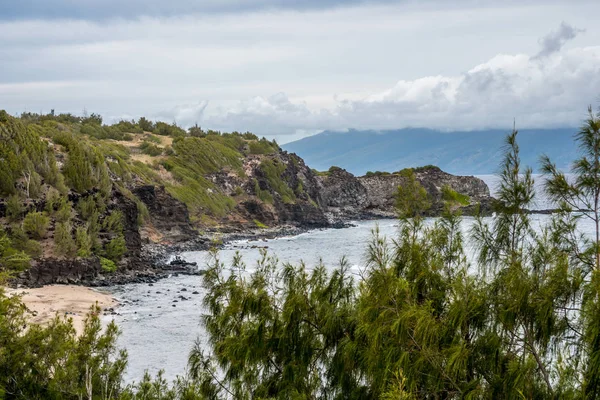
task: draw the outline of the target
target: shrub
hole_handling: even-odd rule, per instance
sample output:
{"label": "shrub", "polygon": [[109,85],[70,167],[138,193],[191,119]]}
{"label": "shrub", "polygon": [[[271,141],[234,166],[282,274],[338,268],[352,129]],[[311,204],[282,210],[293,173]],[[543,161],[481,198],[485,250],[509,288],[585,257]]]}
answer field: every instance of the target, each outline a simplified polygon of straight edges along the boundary
{"label": "shrub", "polygon": [[189,136],[196,137],[202,137],[206,136],[206,134],[196,123],[195,125],[189,128],[188,127],[188,132]]}
{"label": "shrub", "polygon": [[278,147],[264,138],[263,139],[250,141],[248,144],[249,152],[251,154],[272,154],[278,151]]}
{"label": "shrub", "polygon": [[155,127],[153,133],[165,136],[178,137],[186,137],[186,132],[182,128],[178,127],[175,123],[171,124],[168,124],[164,122],[159,121],[155,123]]}
{"label": "shrub", "polygon": [[149,142],[145,141],[139,147],[142,152],[143,153],[152,156],[158,156],[162,154],[162,149],[153,144]]}
{"label": "shrub", "polygon": [[39,241],[33,240],[27,240],[24,244],[23,249],[22,249],[26,254],[32,258],[39,258],[42,256],[43,252],[42,246]]}
{"label": "shrub", "polygon": [[105,256],[109,259],[115,261],[119,261],[127,250],[126,243],[123,235],[120,234],[107,243],[105,247]]}
{"label": "shrub", "polygon": [[104,230],[114,233],[122,233],[123,229],[123,214],[120,210],[116,210],[110,213],[107,217],[105,217],[102,225]]}
{"label": "shrub", "polygon": [[40,212],[29,212],[26,216],[23,222],[23,228],[25,232],[29,234],[32,238],[40,240],[46,235],[50,223],[50,219],[44,214]]}
{"label": "shrub", "polygon": [[98,195],[88,196],[80,200],[77,204],[77,208],[80,214],[84,220],[89,220],[93,214],[97,213],[98,214],[103,213],[106,208],[106,206],[102,197]]}
{"label": "shrub", "polygon": [[86,258],[92,256],[92,249],[93,243],[92,239],[89,235],[86,227],[78,227],[76,231],[77,257],[81,257]]}
{"label": "shrub", "polygon": [[16,194],[8,197],[6,204],[6,214],[10,221],[17,221],[22,219],[24,214],[25,210],[22,199]]}
{"label": "shrub", "polygon": [[253,220],[253,221],[256,226],[257,227],[261,229],[266,229],[269,227],[258,220],[256,219]]}
{"label": "shrub", "polygon": [[282,177],[283,174],[286,169],[286,165],[276,159],[265,159],[260,165],[260,169],[264,174],[268,181],[271,188],[280,195],[283,202],[287,204],[292,204],[295,202],[296,198],[294,191]]}
{"label": "shrub", "polygon": [[59,202],[60,204],[57,210],[54,215],[56,221],[59,222],[66,222],[71,220],[73,212],[72,209],[72,204],[65,199],[66,198],[61,198]]}
{"label": "shrub", "polygon": [[58,256],[72,257],[75,255],[76,249],[76,245],[73,239],[72,234],[72,228],[70,222],[62,222],[56,224],[54,236],[54,240],[56,252]]}
{"label": "shrub", "polygon": [[442,188],[442,198],[444,201],[454,205],[459,205],[466,206],[470,204],[470,197],[467,195],[459,193],[455,191],[448,185],[444,185]]}
{"label": "shrub", "polygon": [[144,137],[144,141],[150,142],[156,144],[162,144],[162,142],[160,138],[152,134],[149,134]]}
{"label": "shrub", "polygon": [[108,273],[112,273],[116,272],[117,268],[116,264],[111,260],[103,257],[100,257],[100,261],[101,267],[103,271]]}
{"label": "shrub", "polygon": [[373,172],[374,171],[368,171],[365,175],[366,177],[379,176],[383,176],[390,175],[390,173],[388,172],[377,171]]}
{"label": "shrub", "polygon": [[113,127],[117,129],[122,132],[138,133],[142,133],[143,129],[139,126],[138,126],[134,120],[130,121],[122,120],[117,123],[112,125],[111,127]]}
{"label": "shrub", "polygon": [[396,195],[396,207],[400,217],[403,218],[411,218],[420,216],[431,207],[431,203],[426,190],[425,189],[416,178],[412,169],[406,169],[402,176],[406,179],[404,183],[398,187]]}
{"label": "shrub", "polygon": [[261,201],[272,204],[273,202],[273,197],[269,191],[267,190],[262,190],[258,181],[258,180],[254,179],[254,192],[255,194]]}
{"label": "shrub", "polygon": [[62,197],[58,190],[52,187],[49,187],[46,193],[45,203],[45,211],[49,214],[53,214],[55,210],[59,207],[61,203]]}
{"label": "shrub", "polygon": [[143,131],[150,132],[154,130],[155,129],[154,124],[153,122],[149,120],[144,117],[140,117],[137,123],[137,124]]}

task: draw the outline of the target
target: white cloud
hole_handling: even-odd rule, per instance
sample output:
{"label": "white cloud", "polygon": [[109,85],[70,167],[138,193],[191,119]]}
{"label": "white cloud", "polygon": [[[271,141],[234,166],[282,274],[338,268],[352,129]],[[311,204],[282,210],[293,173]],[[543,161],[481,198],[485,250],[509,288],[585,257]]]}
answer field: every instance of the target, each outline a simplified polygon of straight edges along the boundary
{"label": "white cloud", "polygon": [[[600,86],[598,79],[600,26],[586,26],[590,15],[600,12],[600,4],[588,2],[584,8],[547,0],[534,4],[508,3],[480,6],[481,2],[461,1],[459,6],[436,2],[374,5],[357,3],[350,7],[304,11],[260,10],[254,12],[175,16],[160,16],[103,20],[0,20],[2,72],[0,76],[0,106],[15,114],[24,110],[80,113],[83,108],[104,115],[106,120],[145,115],[189,125],[196,123],[211,129],[252,131],[284,141],[325,129],[367,128],[378,129],[420,126],[453,129],[509,126],[514,116],[520,126],[577,125],[587,105],[597,99]],[[588,31],[583,35],[566,23],[555,30],[563,19]],[[536,43],[541,33],[553,30],[548,38]]]}
{"label": "white cloud", "polygon": [[600,94],[600,46],[583,48],[577,48],[549,55],[542,60],[522,54],[518,55],[498,55],[487,62],[476,66],[463,74],[455,76],[429,76],[409,81],[401,80],[390,89],[355,100],[338,100],[334,108],[313,110],[305,103],[291,101],[283,92],[268,98],[256,97],[233,104],[227,107],[218,107],[199,115],[203,125],[225,130],[252,130],[269,135],[296,134],[298,130],[339,129],[349,128],[368,129],[390,129],[412,126],[428,127],[449,130],[509,127],[515,117],[519,127],[572,126],[578,124],[588,104],[595,102]]}

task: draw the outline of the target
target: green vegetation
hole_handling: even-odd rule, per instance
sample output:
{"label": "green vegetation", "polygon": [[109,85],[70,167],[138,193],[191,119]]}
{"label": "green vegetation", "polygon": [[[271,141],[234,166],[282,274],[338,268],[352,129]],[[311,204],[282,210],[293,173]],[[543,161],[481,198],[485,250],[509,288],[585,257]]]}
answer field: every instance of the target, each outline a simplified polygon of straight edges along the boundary
{"label": "green vegetation", "polygon": [[253,178],[254,186],[254,192],[257,197],[262,201],[266,203],[272,204],[274,200],[273,197],[269,191],[261,189],[260,185],[257,179]]}
{"label": "green vegetation", "polygon": [[162,154],[163,150],[155,145],[149,142],[150,141],[144,141],[139,147],[142,152],[143,153],[152,156],[158,156]]}
{"label": "green vegetation", "polygon": [[115,237],[106,244],[105,249],[105,257],[113,261],[119,261],[123,256],[127,250],[125,240],[123,235],[119,233],[119,235]]}
{"label": "green vegetation", "polygon": [[385,176],[390,175],[392,174],[388,172],[376,171],[374,172],[370,171],[366,171],[368,172],[364,175],[367,177],[378,176]]}
{"label": "green vegetation", "polygon": [[[423,206],[414,205],[421,192],[413,170],[404,171],[406,199],[399,200],[399,228],[395,241],[382,237],[376,227],[367,245],[367,261],[358,276],[344,258],[337,267],[281,264],[264,250],[255,268],[248,271],[239,254],[226,266],[215,250],[202,282],[206,292],[202,322],[208,334],[208,342],[198,343],[190,351],[187,373],[169,385],[160,373],[154,380],[147,373],[139,383],[124,387],[122,379],[127,353],[116,348],[117,328],[111,323],[103,333],[96,308],[92,310],[81,338],[77,338],[70,322],[57,317],[47,328],[28,324],[20,300],[0,295],[0,398],[121,399],[374,399],[594,399],[600,397],[600,142],[600,119],[592,114],[576,137],[583,155],[574,164],[570,181],[545,157],[542,161],[546,191],[562,208],[547,224],[535,229],[527,209],[536,193],[531,169],[521,167],[516,131],[507,137],[496,213],[491,219],[477,217],[469,234],[475,246],[476,259],[467,260],[460,216],[448,212],[431,224],[422,217]],[[11,239],[0,234],[0,263],[20,263],[28,257],[14,250]],[[576,222],[587,218],[593,222],[593,237],[583,237]],[[104,268],[113,269],[109,259],[100,260]],[[414,188],[417,195],[408,196],[408,187]]]}
{"label": "green vegetation", "polygon": [[25,217],[23,221],[23,227],[24,231],[30,235],[34,239],[38,240],[43,239],[47,232],[48,228],[50,224],[50,220],[47,216],[40,212],[29,212]]}
{"label": "green vegetation", "polygon": [[86,258],[92,255],[93,240],[88,233],[87,227],[78,227],[76,231],[77,256]]}
{"label": "green vegetation", "polygon": [[276,159],[264,159],[260,165],[260,169],[269,183],[270,187],[281,196],[282,201],[287,204],[292,204],[295,202],[296,198],[294,191],[283,178],[283,173],[286,169],[286,165]]}
{"label": "green vegetation", "polygon": [[[123,120],[111,125],[104,124],[102,117],[96,114],[85,115],[24,113],[17,119],[0,110],[0,197],[4,198],[6,220],[2,226],[15,249],[20,249],[33,257],[40,256],[42,245],[33,242],[47,238],[56,249],[56,255],[66,258],[100,256],[119,262],[126,250],[122,234],[122,216],[114,215],[109,204],[117,191],[135,202],[138,209],[138,225],[148,221],[148,209],[131,191],[141,184],[165,186],[168,192],[187,206],[193,223],[214,224],[232,212],[237,204],[236,200],[213,183],[214,175],[224,173],[245,177],[242,161],[247,155],[254,154],[260,159],[281,150],[276,142],[262,139],[251,133],[205,131],[196,125],[187,132],[175,124],[139,118],[138,122]],[[270,179],[278,185],[276,190],[285,202],[294,202],[296,188],[285,188],[286,183],[278,177],[279,165],[271,175],[273,165],[268,160],[265,167]],[[259,193],[262,201],[274,202],[270,189]],[[118,142],[135,139],[142,142],[138,145]],[[245,193],[241,187],[234,192],[240,197]],[[51,247],[47,254],[55,254]],[[150,157],[139,157],[140,152]]]}
{"label": "green vegetation", "polygon": [[54,236],[55,249],[56,254],[60,256],[71,257],[75,255],[77,248],[71,232],[72,230],[71,224],[68,222],[61,222],[56,224]]}
{"label": "green vegetation", "polygon": [[115,262],[110,259],[104,258],[105,257],[100,257],[100,263],[103,271],[108,273],[112,273],[116,271],[117,269]]}
{"label": "green vegetation", "polygon": [[280,150],[279,146],[273,141],[272,143],[264,138],[258,140],[254,140],[249,142],[248,146],[249,148],[249,154],[258,154],[263,155],[274,154]]}
{"label": "green vegetation", "polygon": [[411,169],[405,169],[398,173],[404,178],[404,183],[398,187],[396,197],[396,207],[400,216],[404,218],[410,218],[420,216],[431,207],[431,202],[425,189],[417,180],[414,171]]}
{"label": "green vegetation", "polygon": [[262,229],[266,229],[269,227],[258,220],[254,219],[253,221],[257,228]]}
{"label": "green vegetation", "polygon": [[442,200],[450,204],[451,205],[466,206],[470,204],[470,197],[467,195],[459,193],[454,191],[450,186],[446,185],[442,187]]}

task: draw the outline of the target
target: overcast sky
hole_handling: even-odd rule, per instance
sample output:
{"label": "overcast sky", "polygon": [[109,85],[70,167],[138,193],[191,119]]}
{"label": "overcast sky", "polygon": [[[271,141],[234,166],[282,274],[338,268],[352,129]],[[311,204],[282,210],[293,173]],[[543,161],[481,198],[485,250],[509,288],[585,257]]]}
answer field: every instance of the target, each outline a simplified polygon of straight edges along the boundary
{"label": "overcast sky", "polygon": [[55,110],[80,114],[83,109],[101,114],[108,120],[146,116],[188,126],[196,122],[207,129],[251,131],[285,142],[326,129],[388,129],[415,126],[449,130],[511,127],[514,117],[519,127],[578,126],[589,104],[600,104],[600,26],[591,15],[600,15],[600,1],[546,1],[508,2],[428,0],[424,1],[260,0],[0,0],[0,107],[12,113]]}

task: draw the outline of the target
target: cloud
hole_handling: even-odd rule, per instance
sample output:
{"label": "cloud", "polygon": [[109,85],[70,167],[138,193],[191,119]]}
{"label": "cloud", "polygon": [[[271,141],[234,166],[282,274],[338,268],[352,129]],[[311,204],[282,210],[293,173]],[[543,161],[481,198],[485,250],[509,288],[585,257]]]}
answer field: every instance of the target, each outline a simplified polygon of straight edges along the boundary
{"label": "cloud", "polygon": [[354,128],[361,129],[392,129],[410,126],[435,128],[444,130],[477,129],[510,127],[514,117],[520,128],[570,126],[578,124],[587,106],[598,98],[600,83],[600,46],[572,49],[568,51],[548,54],[544,63],[527,55],[499,55],[457,76],[430,76],[412,80],[400,80],[390,89],[355,100],[338,100],[333,108],[311,109],[305,102],[293,102],[283,92],[270,97],[257,97],[237,102],[227,107],[220,107],[198,114],[202,125],[224,130],[251,130],[262,134],[282,137],[284,142],[286,134],[296,136],[299,131]]}
{"label": "cloud", "polygon": [[[453,8],[431,0],[428,7],[407,0],[404,5],[356,3],[352,6],[304,11],[267,9],[250,13],[197,14],[102,21],[53,19],[0,21],[2,72],[0,76],[0,107],[14,114],[24,110],[80,113],[83,109],[102,114],[107,119],[153,117],[187,126],[197,123],[208,129],[251,131],[283,141],[322,130],[354,128],[380,129],[420,126],[450,130],[510,126],[514,116],[520,126],[577,125],[587,105],[597,99],[600,82],[598,51],[600,26],[589,26],[587,35],[580,35],[567,45],[542,57],[528,56],[538,53],[537,38],[566,19],[574,26],[584,26],[590,14],[600,12],[600,4],[590,2],[584,9],[549,0],[544,7],[544,18],[539,18],[539,6],[503,3],[499,6],[473,7]],[[559,41],[570,35],[558,34]]]}
{"label": "cloud", "polygon": [[542,50],[534,57],[541,58],[560,51],[565,44],[567,42],[575,38],[580,33],[585,32],[585,30],[575,28],[563,21],[557,30],[554,30],[538,40]]}

